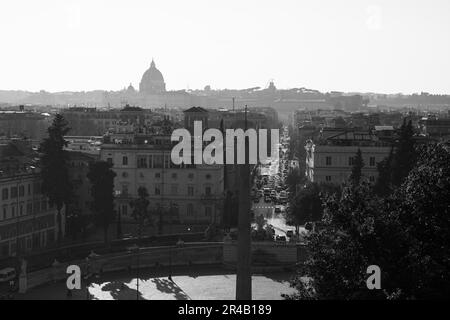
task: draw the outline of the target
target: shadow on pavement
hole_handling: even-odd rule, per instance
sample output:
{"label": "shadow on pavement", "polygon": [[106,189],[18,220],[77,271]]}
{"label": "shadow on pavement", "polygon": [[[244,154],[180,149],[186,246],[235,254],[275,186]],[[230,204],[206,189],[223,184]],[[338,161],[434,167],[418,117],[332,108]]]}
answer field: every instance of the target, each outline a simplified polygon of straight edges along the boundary
{"label": "shadow on pavement", "polygon": [[151,280],[156,286],[157,290],[163,293],[172,294],[176,299],[177,300],[191,300],[189,296],[174,282],[170,280],[162,278],[156,278]]}
{"label": "shadow on pavement", "polygon": [[143,299],[142,295],[135,290],[130,288],[122,282],[118,281],[114,281],[107,284],[102,287],[102,291],[106,291],[110,293],[114,300],[132,300]]}

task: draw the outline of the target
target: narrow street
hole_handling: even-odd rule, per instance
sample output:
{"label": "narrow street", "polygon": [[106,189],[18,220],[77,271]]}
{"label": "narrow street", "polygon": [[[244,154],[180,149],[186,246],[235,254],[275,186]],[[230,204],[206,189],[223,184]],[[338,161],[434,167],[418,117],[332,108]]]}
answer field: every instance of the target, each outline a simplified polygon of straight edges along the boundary
{"label": "narrow street", "polygon": [[[260,176],[267,181],[263,184],[262,188],[268,188],[279,198],[280,193],[274,190],[286,190],[285,179],[287,174],[286,167],[287,160],[286,156],[288,149],[285,142],[287,141],[287,128],[284,127],[280,135],[280,140],[277,144],[277,149],[282,152],[279,158],[273,157],[270,160],[270,165],[261,165]],[[253,199],[253,205],[252,207],[255,217],[262,215],[266,220],[268,225],[272,226],[275,231],[275,236],[285,236],[288,238],[286,233],[290,230],[295,232],[295,227],[286,225],[285,212],[287,202],[280,204],[275,204],[275,201],[266,201],[264,194],[255,200],[255,196]],[[278,212],[274,209],[278,207]]]}

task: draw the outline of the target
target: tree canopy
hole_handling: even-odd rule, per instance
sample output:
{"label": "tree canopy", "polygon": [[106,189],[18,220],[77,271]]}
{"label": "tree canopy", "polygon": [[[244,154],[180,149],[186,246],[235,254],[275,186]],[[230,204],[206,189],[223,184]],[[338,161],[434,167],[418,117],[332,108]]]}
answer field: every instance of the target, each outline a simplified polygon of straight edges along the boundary
{"label": "tree canopy", "polygon": [[[345,188],[341,196],[335,195],[327,198],[324,203],[323,229],[312,231],[307,237],[307,245],[310,255],[305,264],[300,266],[296,277],[292,284],[298,290],[295,294],[285,297],[291,299],[365,299],[369,298],[390,299],[421,299],[450,298],[450,252],[448,244],[450,243],[450,198],[447,193],[450,188],[450,157],[448,145],[437,144],[422,147],[419,151],[417,162],[408,175],[401,186],[388,196],[375,196],[372,187],[367,183]],[[367,277],[366,270],[369,265],[378,265],[381,270],[382,290],[368,290],[366,284]]]}
{"label": "tree canopy", "polygon": [[355,154],[352,170],[349,179],[351,183],[356,185],[360,183],[362,175],[362,170],[365,164],[364,163],[361,150],[358,148],[356,155]]}
{"label": "tree canopy", "polygon": [[40,145],[41,159],[42,191],[48,198],[51,205],[55,205],[58,211],[57,221],[58,225],[58,241],[60,241],[62,236],[62,224],[61,211],[64,205],[68,203],[72,197],[72,189],[68,172],[68,155],[64,148],[68,144],[64,137],[69,131],[68,123],[61,114],[56,114],[50,127],[47,129],[48,135]]}
{"label": "tree canopy", "polygon": [[405,118],[399,131],[398,138],[395,142],[388,157],[377,165],[379,175],[375,187],[375,192],[380,195],[384,196],[389,194],[396,188],[400,186],[411,170],[414,166],[417,159],[416,142],[415,144],[413,127],[411,121],[406,122]]}
{"label": "tree canopy", "polygon": [[146,188],[142,187],[138,187],[138,198],[131,201],[130,205],[133,210],[132,211],[131,215],[135,220],[138,224],[138,233],[140,237],[142,230],[144,224],[149,224],[151,221],[151,213],[148,208],[150,203],[149,198],[148,200],[149,195]]}
{"label": "tree canopy", "polygon": [[97,214],[97,221],[103,226],[105,242],[108,242],[108,228],[110,224],[114,219],[114,179],[116,175],[112,168],[112,164],[105,161],[97,161],[90,164],[87,176],[92,185],[91,192],[93,199],[93,208]]}

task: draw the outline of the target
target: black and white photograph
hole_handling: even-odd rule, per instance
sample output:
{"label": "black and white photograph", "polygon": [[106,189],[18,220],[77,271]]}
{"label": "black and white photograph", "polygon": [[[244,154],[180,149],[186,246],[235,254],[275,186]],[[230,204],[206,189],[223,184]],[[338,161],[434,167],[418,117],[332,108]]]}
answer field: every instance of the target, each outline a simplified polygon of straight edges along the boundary
{"label": "black and white photograph", "polygon": [[164,309],[183,320],[225,317],[270,318],[313,300],[450,300],[450,1],[444,0],[62,0],[0,0],[0,298],[2,306],[16,301],[136,300],[153,304],[164,303]]}

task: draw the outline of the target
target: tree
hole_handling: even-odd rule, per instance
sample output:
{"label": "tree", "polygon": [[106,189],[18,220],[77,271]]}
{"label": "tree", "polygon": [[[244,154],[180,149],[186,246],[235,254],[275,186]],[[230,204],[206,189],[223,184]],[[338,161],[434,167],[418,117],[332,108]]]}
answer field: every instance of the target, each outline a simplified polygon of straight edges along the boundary
{"label": "tree", "polygon": [[48,137],[44,139],[40,146],[41,157],[42,189],[43,194],[47,196],[51,205],[55,205],[57,210],[58,242],[62,240],[62,221],[61,212],[63,207],[69,202],[72,197],[72,189],[69,178],[68,169],[68,157],[67,153],[64,149],[67,145],[67,141],[63,138],[69,131],[68,124],[62,115],[57,114],[53,120],[52,125],[47,129]]}
{"label": "tree", "polygon": [[133,210],[131,216],[135,219],[138,224],[138,236],[140,241],[143,226],[151,221],[151,216],[150,212],[148,208],[150,203],[149,198],[148,200],[149,195],[145,187],[138,187],[138,198],[132,201],[130,205]]}
{"label": "tree", "polygon": [[324,197],[340,192],[340,187],[330,184],[309,183],[299,191],[297,195],[291,200],[291,210],[289,210],[287,218],[289,222],[297,227],[306,223],[307,222],[314,222],[322,220],[323,210],[322,201]]}
{"label": "tree", "polygon": [[421,147],[418,151],[417,164],[410,173],[396,196],[393,200],[396,208],[395,216],[404,228],[405,242],[408,246],[408,252],[404,272],[410,275],[411,282],[407,282],[402,290],[403,296],[420,299],[440,299],[450,297],[450,199],[449,195],[450,185],[450,149],[448,144],[434,144]]}
{"label": "tree", "polygon": [[409,175],[408,174],[414,166],[417,157],[417,153],[415,149],[414,132],[411,121],[406,122],[405,118],[400,129],[399,137],[398,141],[396,145],[396,151],[393,158],[392,165],[392,184],[395,186],[400,186],[405,178]]}
{"label": "tree", "polygon": [[286,184],[288,187],[290,192],[295,194],[297,191],[298,186],[300,186],[305,182],[306,178],[304,174],[300,172],[300,171],[297,167],[289,172],[286,178]]}
{"label": "tree", "polygon": [[400,186],[416,163],[417,155],[414,138],[414,132],[411,121],[407,122],[405,118],[399,132],[399,136],[397,140],[394,144],[388,157],[377,165],[379,175],[374,189],[377,194],[381,196],[385,196],[391,193],[395,188]]}
{"label": "tree", "polygon": [[[310,256],[306,263],[299,267],[298,274],[292,284],[298,290],[295,294],[285,297],[289,299],[365,299],[369,298],[392,299],[427,299],[450,297],[450,250],[448,245],[450,241],[450,199],[447,194],[450,187],[450,155],[448,146],[440,144],[424,147],[420,152],[417,164],[409,174],[403,184],[390,195],[386,197],[378,197],[372,194],[370,185],[364,183],[344,189],[342,195],[329,197],[324,204],[323,228],[313,231],[307,238]],[[367,290],[366,283],[367,276],[366,271],[369,265],[377,265],[381,268],[382,290]]]}
{"label": "tree", "polygon": [[102,225],[104,232],[104,238],[106,244],[108,241],[108,229],[110,224],[114,218],[114,179],[116,175],[112,169],[112,164],[104,161],[90,162],[88,175],[87,176],[92,185],[91,192],[93,199],[93,209],[97,214],[97,221]]}
{"label": "tree", "polygon": [[352,170],[351,174],[349,178],[350,182],[354,185],[358,185],[360,183],[362,175],[362,170],[365,164],[364,163],[361,150],[358,147],[358,150],[354,159]]}
{"label": "tree", "polygon": [[394,153],[394,149],[392,146],[389,156],[377,164],[378,177],[376,182],[374,186],[374,192],[378,195],[382,196],[386,196],[390,194],[392,189],[391,181],[392,169],[392,164]]}

